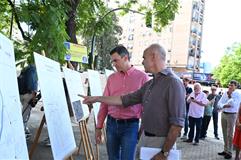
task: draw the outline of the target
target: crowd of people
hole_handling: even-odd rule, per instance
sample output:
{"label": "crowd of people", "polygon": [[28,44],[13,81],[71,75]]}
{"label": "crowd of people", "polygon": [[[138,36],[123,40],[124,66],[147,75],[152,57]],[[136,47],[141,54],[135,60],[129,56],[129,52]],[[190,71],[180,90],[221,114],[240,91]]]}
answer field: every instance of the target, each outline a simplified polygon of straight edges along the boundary
{"label": "crowd of people", "polygon": [[[241,95],[236,89],[239,83],[233,80],[229,82],[228,90],[222,94],[217,93],[218,85],[211,86],[211,92],[206,90],[202,90],[202,86],[198,83],[193,84],[193,88],[189,86],[190,79],[186,78],[182,81],[171,69],[166,67],[166,53],[164,48],[158,44],[152,44],[143,52],[143,63],[146,72],[140,71],[131,65],[129,52],[125,47],[121,45],[114,48],[110,53],[112,65],[118,70],[110,76],[107,81],[103,96],[82,96],[85,104],[91,104],[97,102],[101,102],[95,133],[96,133],[96,142],[101,144],[102,136],[102,128],[106,126],[107,149],[109,160],[132,160],[138,158],[140,151],[140,147],[150,147],[161,148],[160,152],[153,156],[152,160],[166,160],[169,154],[171,149],[175,149],[175,143],[183,128],[185,129],[181,138],[185,142],[193,144],[194,146],[199,145],[199,139],[204,140],[207,136],[207,131],[211,118],[213,118],[214,136],[219,141],[218,128],[218,118],[220,112],[221,114],[221,125],[223,136],[224,146],[224,150],[217,154],[227,159],[232,158],[232,146],[234,145],[236,149],[235,160],[239,160],[239,154],[241,146]],[[30,99],[35,99],[37,90],[36,70],[30,75],[32,81],[28,82],[31,87],[27,92],[21,95],[21,100],[24,110],[27,106]],[[27,121],[31,111],[31,106],[26,115],[25,128],[26,138],[28,134]],[[145,73],[151,73],[153,78],[151,78]],[[27,96],[30,98],[24,101],[23,98]],[[235,132],[233,137],[234,127],[235,125]]]}
{"label": "crowd of people", "polygon": [[[208,90],[202,90],[200,83],[195,83],[193,87],[194,91],[188,86],[189,79],[185,78],[184,77],[183,82],[186,89],[186,115],[184,133],[181,139],[188,143],[192,143],[194,145],[198,145],[200,139],[204,140],[207,136],[207,132],[208,128],[211,118],[213,118],[214,133],[214,137],[218,140],[220,139],[218,135],[218,116],[221,112],[221,126],[223,135],[224,147],[223,151],[218,153],[218,155],[222,156],[226,159],[232,159],[232,146],[234,145],[236,151],[235,160],[239,160],[239,151],[241,147],[241,135],[240,119],[240,115],[241,99],[241,95],[237,90],[238,82],[234,80],[230,81],[228,86],[228,90],[221,95],[217,93],[218,86],[216,85],[211,86],[211,91],[210,95]],[[194,130],[196,131],[195,138],[194,137]],[[234,127],[235,129],[235,133],[233,138]],[[188,132],[188,137],[186,136]]]}
{"label": "crowd of people", "polygon": [[[165,64],[166,53],[162,46],[157,44],[153,44],[146,49],[143,54],[143,64],[146,72],[152,74],[153,78],[145,83],[139,82],[142,78],[135,80],[134,84],[141,84],[135,88],[132,81],[128,80],[129,76],[133,76],[133,66],[130,65],[128,58],[116,51],[111,52],[112,61],[118,72],[110,76],[103,96],[84,96],[84,103],[90,104],[101,101],[102,105],[98,118],[96,136],[97,142],[100,142],[100,131],[102,128],[105,117],[107,117],[107,144],[108,155],[110,160],[133,159],[139,152],[141,147],[145,146],[162,148],[162,150],[151,159],[166,159],[171,149],[175,147],[175,142],[183,127],[185,132],[181,138],[186,142],[195,145],[199,145],[199,140],[207,138],[207,131],[211,118],[213,118],[214,136],[219,141],[218,128],[218,116],[221,111],[221,120],[224,144],[224,151],[217,153],[227,159],[232,158],[232,145],[234,144],[237,150],[235,158],[237,160],[239,159],[239,151],[241,147],[241,130],[241,124],[240,122],[241,118],[237,118],[241,100],[241,95],[236,90],[238,82],[234,81],[230,81],[228,90],[222,94],[222,92],[217,93],[218,85],[211,86],[211,92],[202,90],[202,86],[198,83],[193,84],[193,89],[189,85],[189,79],[185,78],[181,81]],[[141,117],[141,123],[139,132],[127,126],[131,126],[138,122]],[[135,137],[139,137],[139,143],[137,139],[133,142],[133,138],[126,139],[127,134],[124,132],[132,132]],[[135,145],[128,145],[133,147],[126,153],[126,143]],[[233,130],[236,123],[235,135],[233,138]],[[121,65],[127,63],[126,67],[121,69]],[[143,110],[140,116],[139,108]],[[116,142],[113,144],[113,136]],[[129,158],[123,158],[128,155]],[[108,132],[112,132],[110,136]]]}

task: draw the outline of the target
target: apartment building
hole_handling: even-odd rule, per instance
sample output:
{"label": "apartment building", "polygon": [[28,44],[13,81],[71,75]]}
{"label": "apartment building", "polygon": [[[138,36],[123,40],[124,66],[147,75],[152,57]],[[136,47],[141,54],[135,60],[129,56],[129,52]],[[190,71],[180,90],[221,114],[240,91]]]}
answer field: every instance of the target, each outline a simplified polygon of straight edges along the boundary
{"label": "apartment building", "polygon": [[[167,52],[167,62],[168,66],[173,68],[175,71],[180,72],[193,71],[198,72],[200,68],[200,60],[202,56],[201,54],[202,34],[204,12],[205,4],[205,0],[179,0],[180,8],[176,16],[174,21],[169,25],[163,29],[162,33],[157,33],[151,28],[147,28],[145,25],[145,20],[144,16],[139,14],[130,12],[126,15],[119,18],[119,23],[123,29],[123,33],[120,37],[120,43],[126,46],[132,55],[131,63],[134,65],[141,68],[142,56],[144,49],[153,43],[158,43],[162,45],[166,48]],[[145,1],[148,2],[148,0]]]}

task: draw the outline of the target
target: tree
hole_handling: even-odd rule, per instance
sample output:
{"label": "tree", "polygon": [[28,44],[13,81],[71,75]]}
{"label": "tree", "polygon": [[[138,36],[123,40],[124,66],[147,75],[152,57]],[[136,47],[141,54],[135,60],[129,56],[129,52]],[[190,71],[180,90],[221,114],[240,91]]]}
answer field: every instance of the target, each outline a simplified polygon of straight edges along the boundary
{"label": "tree", "polygon": [[[102,34],[109,29],[113,25],[112,16],[108,15],[103,19],[101,19],[110,9],[106,7],[105,3],[100,0],[29,0],[21,1],[20,5],[15,6],[11,0],[2,0],[0,3],[7,7],[5,7],[0,9],[0,16],[7,16],[8,18],[1,19],[2,29],[0,25],[1,31],[6,30],[7,25],[11,15],[9,11],[10,7],[13,12],[15,21],[15,24],[21,33],[23,40],[21,41],[17,40],[18,48],[15,47],[15,53],[22,55],[17,57],[23,57],[27,54],[31,54],[33,51],[38,52],[45,51],[47,57],[63,63],[64,61],[64,55],[66,51],[63,44],[64,41],[68,41],[73,43],[77,43],[76,35],[79,34],[85,38],[95,34],[98,36]],[[155,23],[155,29],[159,30],[173,20],[178,8],[178,0],[153,0],[149,8],[145,6],[140,6],[139,10],[145,13],[149,12],[153,15]],[[137,5],[137,0],[130,0],[121,7],[131,8],[133,4]],[[28,25],[27,30],[22,27],[23,23]],[[2,14],[6,12],[8,13],[6,15]],[[5,3],[8,2],[8,5]]]}
{"label": "tree", "polygon": [[11,8],[8,4],[8,2],[4,0],[5,1],[0,1],[0,17],[1,21],[0,26],[0,32],[1,32],[6,35],[9,35],[10,29],[11,12]]}
{"label": "tree", "polygon": [[105,69],[112,69],[112,66],[110,57],[109,53],[113,48],[117,46],[119,41],[117,37],[122,34],[122,29],[121,27],[117,25],[118,20],[116,16],[113,16],[113,19],[114,25],[112,25],[112,27],[107,30],[102,34],[98,37],[97,36],[96,43],[96,48],[99,58],[100,56],[100,61],[99,66],[101,70]]}
{"label": "tree", "polygon": [[[122,33],[122,29],[118,24],[118,19],[115,13],[113,11],[112,16],[112,20],[113,24],[108,28],[105,29],[104,32],[97,36],[96,39],[95,46],[96,44],[96,51],[97,55],[95,56],[94,67],[95,68],[99,70],[102,70],[106,68],[108,69],[112,69],[112,65],[110,61],[110,57],[109,53],[111,50],[112,49],[117,46],[119,42],[118,37]],[[87,46],[91,44],[92,36],[89,36],[85,38],[87,40],[83,43]],[[91,47],[90,45],[89,48]]]}
{"label": "tree", "polygon": [[236,43],[231,47],[230,47],[226,50],[226,54],[222,57],[220,64],[215,68],[214,73],[214,77],[219,80],[220,80],[222,86],[227,87],[228,84],[230,80],[236,80],[240,82],[241,82],[241,44]]}

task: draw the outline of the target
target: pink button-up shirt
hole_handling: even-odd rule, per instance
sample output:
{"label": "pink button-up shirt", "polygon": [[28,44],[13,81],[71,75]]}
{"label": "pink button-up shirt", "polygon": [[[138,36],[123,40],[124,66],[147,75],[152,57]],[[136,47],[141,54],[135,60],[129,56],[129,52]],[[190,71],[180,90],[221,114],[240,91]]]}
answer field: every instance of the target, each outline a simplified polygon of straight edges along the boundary
{"label": "pink button-up shirt", "polygon": [[[142,71],[138,70],[133,67],[131,67],[126,73],[122,72],[117,72],[110,75],[107,81],[106,88],[105,86],[104,96],[117,96],[124,95],[128,93],[133,92],[140,88],[143,84],[149,80],[149,78],[147,74]],[[109,106],[103,103],[102,102],[98,115],[97,128],[103,128],[103,124],[106,117],[108,115],[112,116],[114,118],[121,119],[140,118],[143,110],[143,108],[141,104],[134,105],[129,107],[125,108],[121,106]]]}

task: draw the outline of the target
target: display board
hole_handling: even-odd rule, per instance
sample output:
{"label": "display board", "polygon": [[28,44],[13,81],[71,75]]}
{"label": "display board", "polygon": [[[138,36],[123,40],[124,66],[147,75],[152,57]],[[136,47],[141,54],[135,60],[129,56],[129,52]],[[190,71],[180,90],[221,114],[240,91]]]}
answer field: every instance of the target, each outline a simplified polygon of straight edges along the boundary
{"label": "display board", "polygon": [[112,70],[105,69],[105,75],[107,80],[109,76],[115,72]]}
{"label": "display board", "polygon": [[54,159],[58,160],[67,158],[69,156],[75,151],[76,145],[69,115],[65,94],[62,77],[60,69],[60,65],[59,63],[38,54],[34,52],[34,56],[40,87],[43,101],[44,111],[45,115],[47,124],[48,132],[50,139],[51,147]]}
{"label": "display board", "polygon": [[[143,160],[151,160],[153,156],[160,152],[162,150],[159,148],[143,147],[141,147],[140,155],[140,159]],[[171,149],[167,158],[167,160],[180,160],[181,158],[181,152],[182,151],[178,150]]]}
{"label": "display board", "polygon": [[[102,90],[100,78],[99,72],[97,71],[92,70],[88,70],[88,77],[89,81],[90,89],[91,96],[99,96],[103,95]],[[94,103],[93,106],[94,114],[97,121],[97,115],[99,111],[100,105],[100,103],[98,102],[96,103]]]}
{"label": "display board", "polygon": [[29,159],[25,136],[24,131],[22,115],[21,106],[19,95],[17,80],[14,51],[13,44],[11,41],[1,34],[0,35],[0,92],[0,159]]}
{"label": "display board", "polygon": [[63,67],[63,70],[66,83],[68,90],[71,103],[72,107],[74,113],[75,121],[78,122],[85,119],[89,117],[89,109],[87,105],[82,103],[83,99],[82,97],[78,96],[79,95],[85,95],[81,78],[81,74],[79,72]]}

